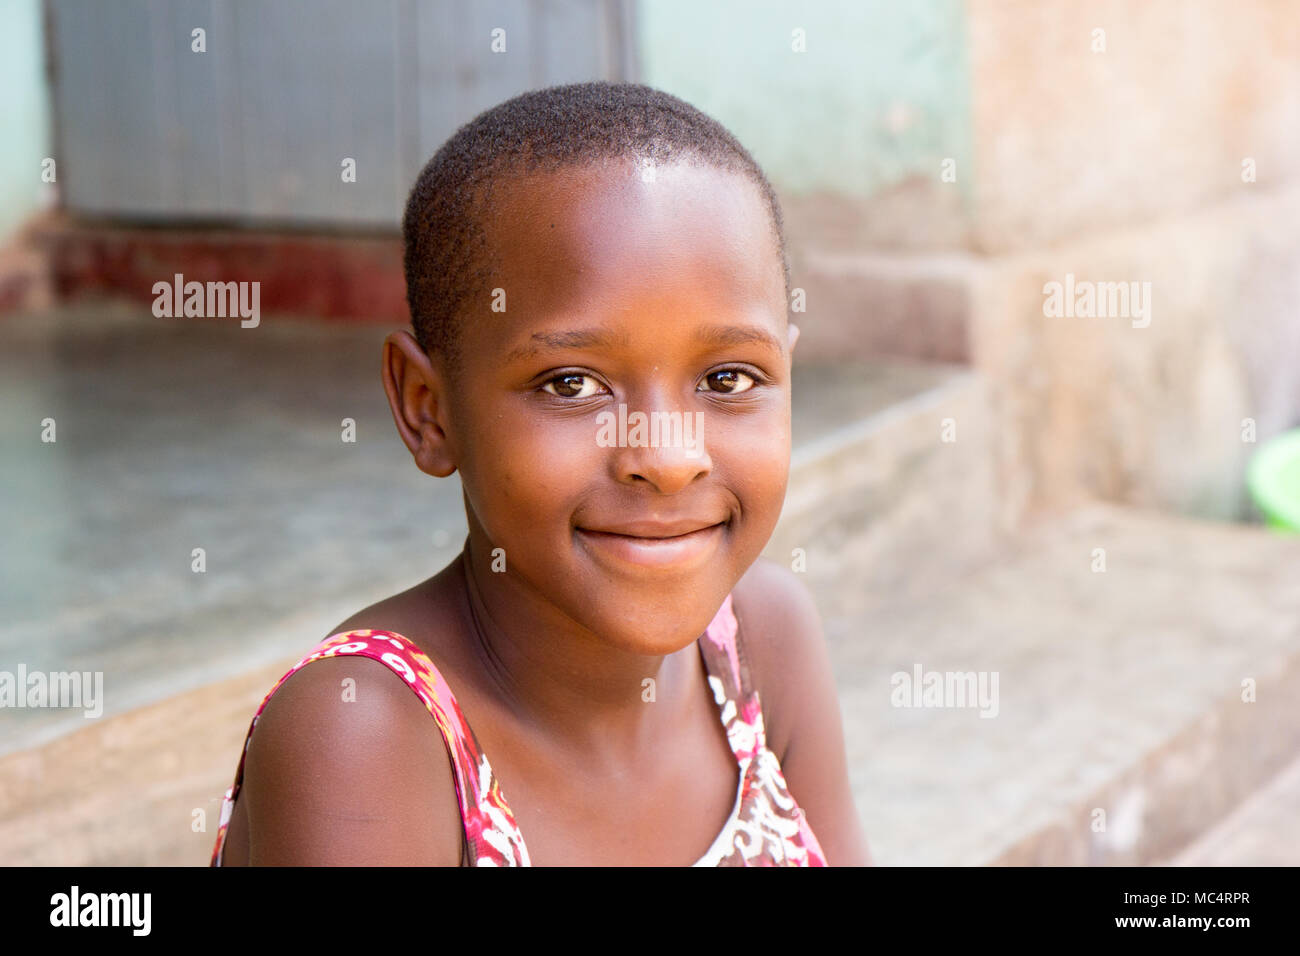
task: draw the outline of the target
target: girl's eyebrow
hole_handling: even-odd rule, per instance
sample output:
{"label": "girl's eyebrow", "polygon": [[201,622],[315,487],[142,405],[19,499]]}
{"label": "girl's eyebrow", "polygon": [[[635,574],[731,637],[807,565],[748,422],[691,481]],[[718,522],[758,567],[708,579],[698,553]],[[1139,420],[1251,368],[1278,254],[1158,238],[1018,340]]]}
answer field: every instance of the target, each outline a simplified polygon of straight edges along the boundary
{"label": "girl's eyebrow", "polygon": [[785,350],[779,339],[767,330],[757,326],[712,326],[701,330],[697,338],[702,343],[715,346],[726,346],[748,344],[757,344],[764,345],[783,355]]}
{"label": "girl's eyebrow", "polygon": [[629,342],[627,334],[612,336],[603,329],[583,329],[563,331],[540,331],[532,333],[529,342],[514,349],[506,355],[503,364],[508,364],[537,354],[545,348],[558,349],[573,349],[592,348],[614,344],[625,345]]}
{"label": "girl's eyebrow", "polygon": [[[514,349],[506,355],[502,364],[507,364],[536,355],[545,348],[558,349],[578,349],[614,345],[627,346],[629,339],[627,333],[614,337],[602,329],[582,329],[562,331],[540,331],[532,333],[529,342]],[[711,326],[700,330],[696,338],[703,344],[714,346],[725,346],[747,344],[765,345],[780,354],[784,354],[784,347],[778,338],[768,331],[759,327],[735,326]]]}

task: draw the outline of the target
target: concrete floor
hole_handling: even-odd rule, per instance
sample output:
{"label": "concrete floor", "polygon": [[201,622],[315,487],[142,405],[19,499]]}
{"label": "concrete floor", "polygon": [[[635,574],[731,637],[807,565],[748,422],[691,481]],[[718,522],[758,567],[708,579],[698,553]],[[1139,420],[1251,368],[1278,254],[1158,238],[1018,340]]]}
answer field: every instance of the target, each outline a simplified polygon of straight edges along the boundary
{"label": "concrete floor", "polygon": [[[438,482],[418,472],[396,434],[377,374],[384,330],[265,321],[255,329],[241,329],[237,322],[155,319],[145,307],[83,308],[0,321],[0,521],[9,533],[0,566],[0,667],[22,662],[31,670],[103,671],[106,716],[281,658],[320,639],[320,632],[366,602],[409,586],[438,569],[458,551],[465,529],[458,478]],[[6,715],[0,753],[39,742],[80,725],[80,713],[28,709]],[[342,443],[340,421],[355,418],[357,443]],[[41,421],[56,421],[56,443],[41,442]],[[206,550],[206,572],[191,571],[193,548]]]}

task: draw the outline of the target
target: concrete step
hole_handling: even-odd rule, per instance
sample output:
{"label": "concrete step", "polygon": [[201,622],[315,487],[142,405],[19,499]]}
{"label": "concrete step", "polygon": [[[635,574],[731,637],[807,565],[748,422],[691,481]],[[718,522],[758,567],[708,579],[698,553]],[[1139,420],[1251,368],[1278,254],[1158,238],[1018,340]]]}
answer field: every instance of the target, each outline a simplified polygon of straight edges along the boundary
{"label": "concrete step", "polygon": [[805,366],[794,371],[794,433],[800,437],[792,451],[791,476],[782,518],[763,554],[793,568],[838,560],[850,547],[855,557],[854,588],[864,595],[902,595],[926,588],[928,579],[973,566],[999,547],[1013,521],[1001,510],[995,477],[986,388],[982,378],[964,367],[881,358],[836,366]]}
{"label": "concrete step", "polygon": [[1167,866],[1300,866],[1300,759],[1296,759],[1273,779],[1245,800],[1221,822],[1169,860]]}
{"label": "concrete step", "polygon": [[[975,291],[983,263],[980,257],[962,252],[921,252],[845,251],[845,245],[830,247],[805,242],[796,249],[798,284],[806,291],[809,314],[805,357],[821,360],[853,361],[888,356],[940,363],[970,364],[975,356],[972,329],[976,299]],[[820,316],[832,317],[836,320],[817,321]]]}
{"label": "concrete step", "polygon": [[115,716],[97,720],[46,743],[0,756],[0,862],[5,865],[140,866],[208,865],[219,822],[221,797],[232,781],[248,724],[267,691],[298,658],[288,659]]}
{"label": "concrete step", "polygon": [[263,312],[346,319],[351,322],[401,324],[408,321],[401,237],[391,230],[337,235],[238,228],[149,228],[82,218],[60,211],[43,216],[33,226],[32,241],[46,261],[54,293],[60,301],[75,301],[110,295],[150,306],[154,299],[153,284],[179,273],[196,281],[243,281],[255,276],[260,283],[260,306]]}
{"label": "concrete step", "polygon": [[[1098,505],[1020,533],[987,565],[949,578],[929,578],[925,595],[890,600],[865,592],[858,582],[872,554],[865,538],[850,539],[833,560],[810,564],[807,579],[823,616],[839,686],[854,793],[877,860],[883,864],[1144,864],[1166,859],[1210,828],[1300,753],[1300,540],[1261,529]],[[998,677],[996,717],[983,718],[979,708],[894,707],[894,674],[912,674],[967,672]],[[1243,701],[1243,687],[1253,687],[1254,702]],[[1300,850],[1290,848],[1290,863],[1300,864]]]}

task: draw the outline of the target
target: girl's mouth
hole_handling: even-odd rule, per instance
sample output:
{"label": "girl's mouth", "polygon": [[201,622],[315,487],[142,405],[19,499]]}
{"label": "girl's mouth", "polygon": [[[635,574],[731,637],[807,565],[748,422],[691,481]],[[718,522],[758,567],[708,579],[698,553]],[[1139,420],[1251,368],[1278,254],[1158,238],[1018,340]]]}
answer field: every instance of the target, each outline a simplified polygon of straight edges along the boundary
{"label": "girl's mouth", "polygon": [[701,527],[697,521],[695,528],[684,533],[668,533],[679,530],[680,526],[637,524],[623,526],[617,531],[576,528],[575,532],[579,541],[599,562],[625,568],[629,565],[645,568],[670,568],[676,570],[701,562],[715,551],[727,525],[725,521]]}

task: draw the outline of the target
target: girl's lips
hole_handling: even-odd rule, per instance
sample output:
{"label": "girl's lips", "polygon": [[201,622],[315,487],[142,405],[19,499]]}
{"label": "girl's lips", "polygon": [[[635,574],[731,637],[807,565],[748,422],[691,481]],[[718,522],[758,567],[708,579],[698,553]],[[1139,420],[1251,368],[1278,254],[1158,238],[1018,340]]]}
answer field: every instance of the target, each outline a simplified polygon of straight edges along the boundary
{"label": "girl's lips", "polygon": [[605,532],[598,532],[580,528],[574,529],[583,545],[600,560],[622,565],[633,565],[645,568],[679,568],[700,561],[714,551],[725,527],[725,523],[719,523],[702,529],[671,537],[643,537]]}

